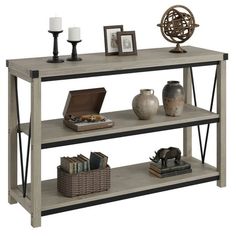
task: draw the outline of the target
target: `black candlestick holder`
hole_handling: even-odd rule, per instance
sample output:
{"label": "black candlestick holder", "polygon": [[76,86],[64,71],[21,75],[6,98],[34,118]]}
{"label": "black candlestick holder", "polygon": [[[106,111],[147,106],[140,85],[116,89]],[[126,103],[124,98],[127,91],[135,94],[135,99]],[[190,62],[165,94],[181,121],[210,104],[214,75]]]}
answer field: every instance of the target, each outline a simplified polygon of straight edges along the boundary
{"label": "black candlestick holder", "polygon": [[79,43],[83,40],[75,41],[67,40],[68,42],[72,44],[72,53],[70,58],[67,58],[67,61],[80,61],[83,59],[79,57],[78,56],[76,47],[78,42]]}
{"label": "black candlestick holder", "polygon": [[49,31],[51,30],[48,31],[50,34],[51,32],[54,38],[53,51],[53,55],[52,59],[47,60],[48,63],[61,63],[65,61],[63,59],[59,59],[58,52],[58,40],[57,40],[59,33],[62,33],[63,31],[64,30],[58,31]]}

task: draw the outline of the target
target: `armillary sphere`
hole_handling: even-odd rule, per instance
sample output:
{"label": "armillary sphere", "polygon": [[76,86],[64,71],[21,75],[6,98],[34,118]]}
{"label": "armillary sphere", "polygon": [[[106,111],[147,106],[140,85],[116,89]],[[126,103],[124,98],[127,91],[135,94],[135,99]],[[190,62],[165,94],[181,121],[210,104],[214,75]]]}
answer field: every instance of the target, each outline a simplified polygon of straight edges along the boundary
{"label": "armillary sphere", "polygon": [[166,10],[166,11],[162,17],[161,21],[162,22],[156,26],[160,27],[163,37],[168,41],[177,44],[175,48],[171,50],[170,51],[170,52],[175,53],[183,53],[187,52],[187,51],[180,47],[180,43],[182,43],[188,40],[192,35],[196,27],[200,26],[199,25],[195,23],[195,19],[192,13],[187,7],[180,5],[175,5]]}

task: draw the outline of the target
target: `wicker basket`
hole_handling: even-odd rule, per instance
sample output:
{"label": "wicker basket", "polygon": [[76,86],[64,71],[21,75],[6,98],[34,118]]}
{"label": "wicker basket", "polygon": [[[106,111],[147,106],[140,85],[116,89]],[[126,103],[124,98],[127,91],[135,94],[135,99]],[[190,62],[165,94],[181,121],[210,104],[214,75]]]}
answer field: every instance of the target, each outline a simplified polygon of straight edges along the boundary
{"label": "wicker basket", "polygon": [[78,174],[70,174],[66,172],[59,166],[57,168],[57,188],[60,193],[67,197],[73,197],[75,196],[88,194],[96,192],[105,191],[109,189],[110,187],[110,168],[108,165],[107,167],[103,169],[99,169],[88,171],[82,172]]}

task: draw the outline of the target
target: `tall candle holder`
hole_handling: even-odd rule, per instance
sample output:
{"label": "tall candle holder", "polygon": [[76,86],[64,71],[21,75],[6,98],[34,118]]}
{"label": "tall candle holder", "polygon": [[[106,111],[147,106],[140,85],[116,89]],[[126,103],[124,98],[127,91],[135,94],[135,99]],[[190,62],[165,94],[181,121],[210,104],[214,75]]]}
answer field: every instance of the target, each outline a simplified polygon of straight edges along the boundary
{"label": "tall candle holder", "polygon": [[59,59],[58,52],[58,40],[57,40],[59,33],[62,33],[63,31],[64,30],[58,31],[52,31],[50,30],[48,31],[50,34],[51,32],[54,38],[53,52],[53,56],[52,59],[47,60],[48,63],[61,63],[65,61],[63,59]]}
{"label": "tall candle holder", "polygon": [[78,42],[79,43],[83,40],[75,41],[67,40],[68,42],[72,44],[72,50],[71,57],[66,59],[68,60],[66,61],[80,61],[83,59],[79,57],[78,56],[76,47]]}

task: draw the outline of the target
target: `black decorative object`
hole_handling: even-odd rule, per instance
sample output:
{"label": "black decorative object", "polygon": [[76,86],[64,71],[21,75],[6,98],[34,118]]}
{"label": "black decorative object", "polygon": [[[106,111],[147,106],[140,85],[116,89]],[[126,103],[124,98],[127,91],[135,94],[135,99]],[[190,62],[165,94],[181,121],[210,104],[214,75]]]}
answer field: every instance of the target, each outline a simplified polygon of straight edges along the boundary
{"label": "black decorative object", "polygon": [[65,61],[63,59],[59,59],[58,52],[58,40],[57,40],[59,33],[62,33],[63,31],[64,30],[58,31],[49,31],[51,30],[48,31],[50,34],[51,32],[54,38],[53,51],[53,55],[52,59],[47,60],[48,63],[61,63]]}
{"label": "black decorative object", "polygon": [[150,163],[149,172],[154,175],[161,178],[183,174],[190,173],[192,172],[191,165],[185,161],[181,160],[181,152],[178,148],[172,147],[168,147],[170,148],[162,148],[157,151],[157,153],[155,150],[155,156],[149,160],[153,161]]}
{"label": "black decorative object", "polygon": [[162,148],[157,151],[157,153],[155,150],[155,157],[149,159],[156,163],[158,163],[161,159],[162,167],[167,167],[167,160],[170,159],[175,159],[175,163],[178,164],[180,163],[181,156],[181,152],[178,148],[170,147],[168,148]]}
{"label": "black decorative object", "polygon": [[77,41],[73,41],[67,40],[68,42],[72,44],[72,53],[70,58],[67,58],[67,61],[79,61],[83,60],[79,57],[78,56],[76,47],[78,42],[79,44],[82,40]]}

